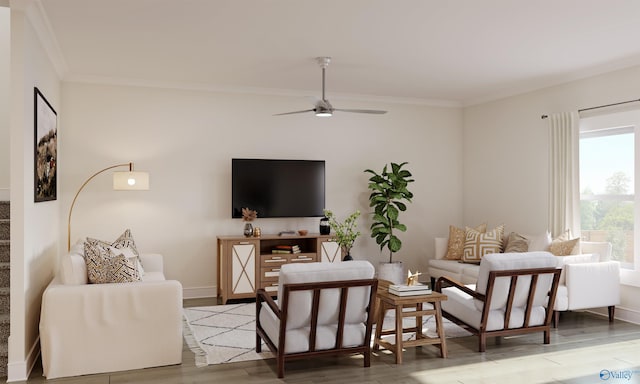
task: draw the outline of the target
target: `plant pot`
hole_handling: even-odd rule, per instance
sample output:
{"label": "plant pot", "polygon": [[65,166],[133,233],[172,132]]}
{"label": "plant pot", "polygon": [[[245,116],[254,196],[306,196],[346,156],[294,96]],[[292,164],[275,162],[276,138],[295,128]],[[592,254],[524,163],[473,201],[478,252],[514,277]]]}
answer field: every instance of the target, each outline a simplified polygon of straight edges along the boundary
{"label": "plant pot", "polygon": [[403,262],[394,262],[390,263],[386,262],[381,262],[378,266],[378,279],[387,280],[394,284],[406,284],[406,276],[404,273]]}

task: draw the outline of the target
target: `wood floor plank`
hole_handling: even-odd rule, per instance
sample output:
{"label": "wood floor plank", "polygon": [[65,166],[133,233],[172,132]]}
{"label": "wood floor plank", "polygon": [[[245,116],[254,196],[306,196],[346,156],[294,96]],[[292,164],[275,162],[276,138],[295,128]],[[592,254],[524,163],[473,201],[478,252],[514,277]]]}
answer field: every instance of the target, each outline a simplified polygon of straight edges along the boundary
{"label": "wood floor plank", "polygon": [[[47,381],[43,378],[40,364],[36,366],[27,383],[102,384],[128,384],[221,383],[225,384],[246,383],[336,384],[341,383],[447,384],[506,383],[558,383],[569,384],[602,382],[599,377],[600,370],[636,370],[636,375],[629,383],[640,383],[640,326],[617,320],[611,325],[605,317],[585,312],[563,312],[559,328],[552,330],[550,344],[544,346],[541,333],[504,338],[488,338],[486,353],[477,353],[478,343],[476,337],[448,339],[449,358],[441,359],[438,350],[430,346],[405,349],[402,365],[395,365],[395,355],[383,350],[373,353],[370,368],[364,368],[362,356],[342,356],[293,361],[286,364],[284,380],[277,379],[275,361],[271,359],[217,365],[197,368],[193,354],[186,345],[183,349],[183,363],[179,365]],[[215,305],[215,299],[185,300],[185,306],[200,306]]]}

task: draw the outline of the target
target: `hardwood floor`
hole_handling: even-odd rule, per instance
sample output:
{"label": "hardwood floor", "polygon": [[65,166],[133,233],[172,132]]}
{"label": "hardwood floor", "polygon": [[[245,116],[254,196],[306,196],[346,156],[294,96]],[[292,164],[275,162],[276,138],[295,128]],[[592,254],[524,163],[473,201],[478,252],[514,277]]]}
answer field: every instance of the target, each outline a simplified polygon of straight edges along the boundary
{"label": "hardwood floor", "polygon": [[[611,325],[605,317],[583,312],[570,312],[561,314],[560,327],[552,331],[550,346],[542,344],[542,333],[501,339],[489,338],[486,353],[477,353],[477,337],[448,339],[449,358],[440,359],[438,349],[433,346],[407,349],[404,353],[404,364],[394,365],[394,356],[383,351],[373,354],[370,368],[363,368],[361,356],[320,358],[286,363],[284,380],[277,379],[274,359],[253,361],[196,368],[193,353],[185,346],[183,352],[183,363],[180,365],[106,374],[93,375],[47,381],[42,376],[41,367],[36,367],[27,383],[119,384],[124,383],[160,384],[187,383],[295,383],[300,384],[321,383],[325,384],[340,383],[435,383],[439,384],[500,383],[568,383],[572,384],[595,383],[640,383],[640,326],[617,320]],[[185,306],[215,305],[214,299],[186,300]],[[600,372],[604,370],[616,376],[631,373],[630,379],[616,377],[600,378]]]}

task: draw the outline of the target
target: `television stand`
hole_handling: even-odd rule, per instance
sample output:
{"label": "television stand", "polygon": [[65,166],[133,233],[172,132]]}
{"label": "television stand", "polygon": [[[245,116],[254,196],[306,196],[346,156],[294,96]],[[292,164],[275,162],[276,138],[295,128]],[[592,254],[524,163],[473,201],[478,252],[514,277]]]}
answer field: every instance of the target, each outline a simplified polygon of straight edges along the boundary
{"label": "television stand", "polygon": [[279,270],[282,265],[290,263],[319,262],[342,262],[342,256],[340,248],[331,235],[322,235],[318,233],[312,233],[302,236],[295,232],[285,231],[276,234],[264,234],[259,237],[229,236],[217,236],[217,293],[218,301],[224,304],[230,299],[238,299],[255,298],[257,289],[263,288],[274,296],[277,294]]}

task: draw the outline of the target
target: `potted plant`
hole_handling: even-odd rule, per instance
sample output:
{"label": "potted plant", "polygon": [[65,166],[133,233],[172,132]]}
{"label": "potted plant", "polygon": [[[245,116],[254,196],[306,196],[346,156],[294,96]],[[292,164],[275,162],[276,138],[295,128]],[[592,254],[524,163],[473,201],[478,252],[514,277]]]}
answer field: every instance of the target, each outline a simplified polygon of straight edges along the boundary
{"label": "potted plant", "polygon": [[375,239],[381,251],[386,247],[389,251],[389,262],[380,264],[379,276],[398,284],[402,283],[404,276],[402,263],[393,263],[393,254],[401,249],[403,243],[396,235],[397,231],[406,231],[406,225],[400,223],[398,219],[400,212],[405,212],[407,208],[405,201],[410,203],[413,195],[408,189],[408,184],[414,181],[410,172],[402,167],[409,163],[404,162],[400,164],[392,163],[384,166],[380,174],[370,169],[364,171],[372,175],[369,180],[368,188],[371,192],[369,199],[369,206],[374,208],[373,221],[371,228],[371,237]]}
{"label": "potted plant", "polygon": [[338,221],[332,211],[324,209],[324,216],[329,220],[329,224],[335,235],[334,237],[340,248],[344,256],[343,261],[354,260],[350,254],[350,251],[356,239],[361,233],[356,230],[357,220],[360,215],[360,211],[357,210],[347,217],[342,223]]}

